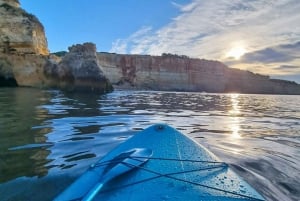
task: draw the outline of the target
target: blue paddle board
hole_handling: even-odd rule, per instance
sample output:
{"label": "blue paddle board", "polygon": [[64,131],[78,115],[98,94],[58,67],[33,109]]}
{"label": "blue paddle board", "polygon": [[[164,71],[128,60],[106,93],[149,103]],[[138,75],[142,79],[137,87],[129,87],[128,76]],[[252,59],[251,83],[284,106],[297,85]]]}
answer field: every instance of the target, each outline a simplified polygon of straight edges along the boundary
{"label": "blue paddle board", "polygon": [[[230,169],[226,163],[221,162],[211,153],[205,148],[170,126],[163,124],[156,124],[138,133],[123,143],[106,155],[95,164],[91,165],[84,174],[54,199],[55,201],[82,200],[97,184],[110,167],[106,164],[112,164],[115,158],[124,155],[129,151],[135,149],[145,149],[153,151],[151,156],[147,155],[147,161],[142,166],[136,167],[132,167],[132,170],[120,175],[104,184],[100,191],[96,194],[92,200],[119,201],[149,201],[168,200],[172,201],[176,200],[189,201],[199,200],[208,201],[264,200],[264,198],[253,188]],[[132,160],[145,160],[141,155]],[[114,163],[122,163],[117,161]]]}

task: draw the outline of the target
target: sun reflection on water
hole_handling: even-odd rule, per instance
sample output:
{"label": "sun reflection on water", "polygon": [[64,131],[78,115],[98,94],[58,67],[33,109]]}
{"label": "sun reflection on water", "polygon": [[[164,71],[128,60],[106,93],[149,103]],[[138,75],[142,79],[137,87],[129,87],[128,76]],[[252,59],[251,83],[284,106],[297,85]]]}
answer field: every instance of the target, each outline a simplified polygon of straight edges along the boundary
{"label": "sun reflection on water", "polygon": [[240,104],[239,106],[240,99],[239,101],[240,94],[230,94],[231,98],[231,105],[232,107],[230,111],[229,109],[229,113],[231,120],[230,125],[229,125],[232,132],[232,133],[231,137],[235,139],[240,138],[240,117],[238,116],[240,113]]}
{"label": "sun reflection on water", "polygon": [[240,138],[241,137],[239,132],[240,130],[240,126],[238,124],[234,124],[231,126],[232,136],[234,138]]}
{"label": "sun reflection on water", "polygon": [[234,115],[232,116],[239,114],[240,114],[240,108],[239,104],[240,100],[239,101],[240,94],[230,94],[231,100],[231,104],[232,108],[233,109],[229,110],[229,114]]}

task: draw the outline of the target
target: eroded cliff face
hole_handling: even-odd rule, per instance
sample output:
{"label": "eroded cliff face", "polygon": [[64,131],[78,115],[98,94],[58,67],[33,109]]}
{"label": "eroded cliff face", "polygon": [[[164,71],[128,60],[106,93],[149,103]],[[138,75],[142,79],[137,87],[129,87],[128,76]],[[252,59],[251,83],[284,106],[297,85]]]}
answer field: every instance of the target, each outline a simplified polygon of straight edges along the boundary
{"label": "eroded cliff face", "polygon": [[224,93],[228,92],[247,93],[291,94],[300,94],[300,85],[293,82],[278,80],[273,80],[268,77],[237,69],[230,68],[220,62],[201,59],[193,59],[183,56],[176,56],[168,54],[161,56],[135,55],[125,55],[105,53],[98,53],[98,60],[105,74],[112,83],[123,88],[158,90],[177,91],[188,91]]}
{"label": "eroded cliff face", "polygon": [[[31,54],[18,55],[16,54],[0,54],[0,78],[1,78],[7,81],[10,80],[15,80],[15,86],[23,86],[43,88],[47,87],[49,82],[48,78],[44,74],[44,67],[49,61],[47,56]],[[1,87],[1,82],[0,85]]]}
{"label": "eroded cliff face", "polygon": [[82,45],[75,45],[69,48],[69,52],[63,58],[59,58],[54,55],[49,55],[46,39],[43,26],[35,16],[27,13],[21,8],[18,0],[0,0],[0,86],[26,86],[44,88],[57,88],[72,91],[93,92],[104,93],[112,91],[112,86],[109,81],[104,75],[98,63],[96,55],[96,46],[91,43],[86,43]]}
{"label": "eroded cliff face", "polygon": [[15,0],[0,0],[0,52],[4,53],[33,54],[48,55],[49,53],[47,45],[47,41],[45,35],[43,26],[35,16],[28,13],[20,7],[19,1]]}
{"label": "eroded cliff face", "polygon": [[47,85],[64,89],[70,91],[95,92],[105,93],[113,90],[112,86],[109,81],[105,76],[98,62],[96,54],[96,48],[95,44],[91,43],[84,43],[83,45],[79,44],[69,47],[69,51],[61,60],[57,59],[53,59],[45,66],[44,70],[45,74],[51,82]]}
{"label": "eroded cliff face", "polygon": [[20,7],[20,5],[19,0],[0,0],[0,5],[3,4],[7,4],[14,7]]}
{"label": "eroded cliff face", "polygon": [[46,81],[46,79],[43,73],[43,67],[47,62],[48,48],[43,26],[36,17],[28,13],[21,8],[18,0],[0,0],[0,86],[24,86],[43,87]]}

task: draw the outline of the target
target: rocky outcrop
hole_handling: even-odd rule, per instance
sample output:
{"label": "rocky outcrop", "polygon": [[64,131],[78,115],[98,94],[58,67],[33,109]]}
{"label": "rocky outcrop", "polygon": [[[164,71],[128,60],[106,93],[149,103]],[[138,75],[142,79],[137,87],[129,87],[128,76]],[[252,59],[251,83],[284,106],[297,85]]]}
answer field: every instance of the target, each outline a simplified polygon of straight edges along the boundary
{"label": "rocky outcrop", "polygon": [[65,55],[61,60],[52,55],[47,56],[32,54],[0,54],[0,87],[1,85],[1,78],[14,84],[13,80],[15,80],[15,85],[42,88],[57,88],[69,91],[91,92],[104,93],[112,91],[112,86],[109,81],[104,75],[98,63],[96,55],[96,48],[94,44],[90,43],[86,43],[82,45],[75,45],[69,48],[70,52]]}
{"label": "rocky outcrop", "polygon": [[[16,54],[0,54],[0,77],[3,83],[5,81],[14,80],[16,86],[26,86],[30,87],[47,88],[48,80],[44,74],[44,67],[48,64],[49,60],[47,56],[31,54],[18,55]],[[3,86],[7,86],[6,82]],[[1,82],[0,85],[1,87]]]}
{"label": "rocky outcrop", "polygon": [[164,54],[161,56],[135,55],[125,55],[106,53],[98,53],[98,60],[105,74],[114,85],[127,89],[129,88],[138,89],[182,91],[189,91],[222,93],[226,92],[247,93],[287,94],[300,94],[300,85],[294,82],[270,79],[268,76],[259,75],[248,71],[230,68],[220,62],[201,59],[192,59],[185,56],[179,56],[168,54]]}
{"label": "rocky outcrop", "polygon": [[45,35],[43,26],[36,17],[28,13],[21,8],[18,0],[0,0],[0,86],[40,86],[44,85],[45,81],[43,74],[43,65],[48,62],[47,55],[49,54],[47,46],[47,41]]}
{"label": "rocky outcrop", "polygon": [[19,0],[0,0],[0,5],[3,4],[7,4],[14,7],[20,7],[20,5]]}
{"label": "rocky outcrop", "polygon": [[76,45],[69,48],[70,52],[65,55],[62,59],[53,55],[49,55],[46,39],[43,26],[36,17],[28,13],[20,8],[19,0],[0,0],[0,86],[26,86],[44,88],[54,87],[71,91],[77,91],[106,93],[112,90],[112,86],[108,80],[104,75],[98,63],[96,55],[96,46],[91,43],[86,43],[82,45]]}
{"label": "rocky outcrop", "polygon": [[[49,84],[50,86],[55,87],[61,88],[70,91],[97,92],[104,93],[112,91],[112,86],[109,81],[104,75],[98,63],[96,52],[96,46],[91,43],[85,43],[81,46],[80,44],[69,47],[69,52],[60,60],[53,60],[46,65],[44,70],[45,74],[51,81]],[[55,61],[59,61],[59,63],[55,63]]]}
{"label": "rocky outcrop", "polygon": [[0,52],[5,53],[31,54],[35,54],[48,55],[49,53],[47,45],[47,41],[44,32],[44,27],[34,15],[29,14],[21,8],[18,0],[0,0]]}

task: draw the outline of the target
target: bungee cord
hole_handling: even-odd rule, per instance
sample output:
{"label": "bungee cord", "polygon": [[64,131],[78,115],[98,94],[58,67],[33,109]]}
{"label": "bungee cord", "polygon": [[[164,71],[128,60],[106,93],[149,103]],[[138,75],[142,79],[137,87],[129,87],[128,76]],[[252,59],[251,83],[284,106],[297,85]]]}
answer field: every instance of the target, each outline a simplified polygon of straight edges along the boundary
{"label": "bungee cord", "polygon": [[182,182],[188,183],[192,185],[210,189],[229,194],[244,198],[248,200],[259,201],[264,201],[261,199],[242,194],[218,188],[187,180],[175,177],[173,176],[177,175],[195,172],[206,171],[216,169],[221,169],[228,168],[228,164],[224,162],[212,161],[195,160],[185,159],[163,158],[157,157],[126,157],[134,160],[140,160],[145,158],[153,160],[154,160],[176,161],[180,162],[203,163],[211,165],[207,167],[196,168],[198,169],[187,170],[169,173],[164,174],[144,167],[139,166],[135,166],[129,163],[124,162],[123,160],[125,157],[121,157],[123,158],[114,159],[94,164],[90,166],[90,168],[94,168],[107,165],[113,163],[120,163],[129,167],[132,167],[140,169],[144,171],[146,171],[156,175],[156,176],[151,177],[134,182],[120,186],[104,190],[103,193],[108,192],[115,190],[132,186],[138,184],[142,183],[163,177],[171,179]]}

